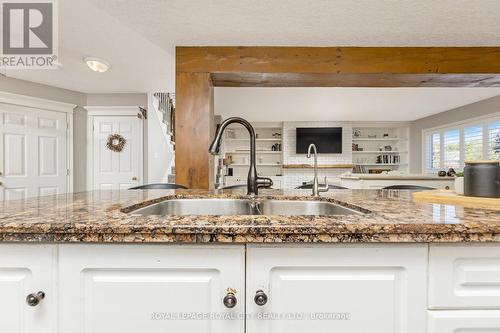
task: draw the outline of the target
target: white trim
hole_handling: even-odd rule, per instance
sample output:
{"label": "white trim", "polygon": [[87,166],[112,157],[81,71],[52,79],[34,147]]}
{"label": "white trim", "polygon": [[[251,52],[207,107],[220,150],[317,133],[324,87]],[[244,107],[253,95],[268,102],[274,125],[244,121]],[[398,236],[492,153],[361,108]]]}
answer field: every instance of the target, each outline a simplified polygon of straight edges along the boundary
{"label": "white trim", "polygon": [[489,150],[488,123],[500,120],[500,112],[490,114],[478,117],[469,118],[461,121],[450,123],[432,128],[422,129],[422,149],[421,153],[422,157],[422,169],[423,173],[427,173],[428,169],[426,163],[427,152],[426,139],[427,135],[439,134],[440,138],[440,164],[444,166],[438,169],[445,169],[444,165],[445,161],[444,156],[444,132],[455,129],[459,130],[459,146],[460,166],[463,168],[465,152],[465,146],[464,129],[471,126],[478,125],[482,125],[483,133],[483,158],[488,159]]}
{"label": "white trim", "polygon": [[89,116],[134,116],[140,113],[139,106],[86,106],[87,114]]}
{"label": "white trim", "polygon": [[451,127],[460,127],[461,125],[468,124],[472,122],[480,122],[490,118],[500,117],[500,112],[491,113],[491,114],[470,118],[468,118],[463,120],[434,127],[430,128],[423,129],[422,131],[425,132],[433,131],[437,131],[441,129],[445,129]]}
{"label": "white trim", "polygon": [[0,90],[0,103],[12,104],[15,105],[29,107],[33,108],[60,112],[73,113],[73,109],[78,105],[73,104],[55,101],[39,98],[23,95],[4,92]]}
{"label": "white trim", "polygon": [[74,162],[73,157],[74,151],[73,153],[74,148],[73,131],[73,113],[66,113],[67,129],[67,171],[68,169],[67,175],[68,179],[67,183],[67,187],[68,193],[73,193],[74,189]]}
{"label": "white trim", "polygon": [[[86,144],[87,148],[87,191],[93,190],[93,178],[94,174],[93,171],[94,163],[93,140],[94,130],[93,126],[95,117],[108,116],[122,116],[131,117],[136,116],[139,112],[139,106],[107,106],[105,107],[84,107],[87,111],[87,140]],[[144,144],[145,140],[144,135],[144,127],[145,119],[141,118],[142,122],[142,126],[140,126],[140,137],[142,141],[140,145],[142,148],[142,154],[140,154],[142,161],[139,165],[139,184],[144,184],[144,165],[145,161],[144,152]]]}

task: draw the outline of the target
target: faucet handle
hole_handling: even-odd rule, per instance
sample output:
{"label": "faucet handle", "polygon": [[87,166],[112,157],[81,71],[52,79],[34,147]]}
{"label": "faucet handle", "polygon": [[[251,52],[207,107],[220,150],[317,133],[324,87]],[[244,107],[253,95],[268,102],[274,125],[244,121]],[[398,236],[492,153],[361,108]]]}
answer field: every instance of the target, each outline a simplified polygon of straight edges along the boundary
{"label": "faucet handle", "polygon": [[327,177],[325,175],[324,180],[324,185],[318,187],[318,192],[327,192],[329,190],[329,186],[327,181]]}
{"label": "faucet handle", "polygon": [[257,177],[257,187],[260,188],[271,188],[273,185],[273,180],[267,177]]}

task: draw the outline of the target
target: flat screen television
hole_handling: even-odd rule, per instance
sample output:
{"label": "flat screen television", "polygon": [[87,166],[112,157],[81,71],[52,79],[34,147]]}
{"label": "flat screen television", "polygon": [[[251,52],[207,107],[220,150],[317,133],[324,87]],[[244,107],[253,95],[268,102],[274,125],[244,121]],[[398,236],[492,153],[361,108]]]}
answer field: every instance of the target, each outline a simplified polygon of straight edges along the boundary
{"label": "flat screen television", "polygon": [[319,153],[328,154],[328,153],[337,154],[342,153],[342,127],[332,127],[314,128],[308,127],[310,128],[296,128],[296,154],[307,154],[308,147],[311,143],[315,144]]}

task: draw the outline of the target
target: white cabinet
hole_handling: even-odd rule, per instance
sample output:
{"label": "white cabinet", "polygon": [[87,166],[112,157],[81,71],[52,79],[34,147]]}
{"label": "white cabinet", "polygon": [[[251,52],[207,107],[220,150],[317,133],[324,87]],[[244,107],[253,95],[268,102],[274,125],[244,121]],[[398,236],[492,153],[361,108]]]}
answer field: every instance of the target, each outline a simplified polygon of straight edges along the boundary
{"label": "white cabinet", "polygon": [[427,333],[495,333],[500,332],[500,311],[483,311],[479,310],[467,311],[462,310],[458,311],[429,311],[429,323]]}
{"label": "white cabinet", "polygon": [[[57,302],[55,271],[56,250],[55,246],[47,245],[15,244],[0,244],[0,332],[11,333],[51,333],[56,332]],[[31,306],[27,304],[26,298],[30,293],[35,295],[40,291],[46,295],[38,304]]]}
{"label": "white cabinet", "polygon": [[500,309],[500,246],[496,244],[466,244],[450,245],[430,245],[429,266],[429,309]]}
{"label": "white cabinet", "polygon": [[[332,332],[355,333],[363,332],[378,333],[423,333],[426,328],[426,303],[427,245],[340,245],[314,246],[308,245],[280,247],[274,246],[247,246],[247,311],[249,315],[247,325],[247,333],[275,333]],[[262,290],[268,298],[267,304],[260,306],[255,303],[254,296],[258,290]]]}
{"label": "white cabinet", "polygon": [[[60,332],[105,333],[115,332],[126,333],[146,332],[150,333],[179,332],[228,332],[235,333],[244,331],[244,320],[240,320],[244,313],[245,253],[243,246],[117,245],[81,245],[69,244],[60,246]],[[233,308],[224,307],[223,300],[229,287],[236,291],[237,303]],[[212,321],[208,316],[215,316]]]}

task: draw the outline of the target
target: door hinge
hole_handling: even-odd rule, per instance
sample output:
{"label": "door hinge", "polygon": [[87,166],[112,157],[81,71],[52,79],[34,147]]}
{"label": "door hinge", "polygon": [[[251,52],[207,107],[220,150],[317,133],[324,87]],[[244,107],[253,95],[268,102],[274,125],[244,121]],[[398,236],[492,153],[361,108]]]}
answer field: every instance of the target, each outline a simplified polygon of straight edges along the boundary
{"label": "door hinge", "polygon": [[70,173],[70,170],[68,168],[66,173],[69,177]]}

